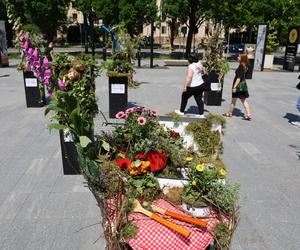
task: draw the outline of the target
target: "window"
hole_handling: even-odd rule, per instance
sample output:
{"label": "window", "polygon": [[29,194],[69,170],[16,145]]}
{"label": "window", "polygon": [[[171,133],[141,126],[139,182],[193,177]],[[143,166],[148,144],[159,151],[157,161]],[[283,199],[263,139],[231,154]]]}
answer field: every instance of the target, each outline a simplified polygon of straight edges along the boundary
{"label": "window", "polygon": [[161,33],[164,34],[166,33],[166,26],[162,26],[161,29]]}

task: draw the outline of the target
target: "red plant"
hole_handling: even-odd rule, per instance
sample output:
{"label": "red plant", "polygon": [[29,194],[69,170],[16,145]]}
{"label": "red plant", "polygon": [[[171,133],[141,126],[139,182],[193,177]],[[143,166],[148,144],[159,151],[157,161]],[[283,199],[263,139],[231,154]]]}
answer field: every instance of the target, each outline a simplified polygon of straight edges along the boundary
{"label": "red plant", "polygon": [[159,152],[155,151],[151,151],[146,154],[146,158],[149,162],[150,160],[150,171],[153,172],[159,171],[165,168],[167,163],[167,157],[168,159],[166,152],[164,151]]}
{"label": "red plant", "polygon": [[180,134],[179,133],[172,130],[170,132],[170,137],[174,139],[178,139],[180,136]]}
{"label": "red plant", "polygon": [[127,158],[118,158],[117,157],[116,162],[120,169],[124,170],[128,169],[131,165],[132,163],[131,159]]}

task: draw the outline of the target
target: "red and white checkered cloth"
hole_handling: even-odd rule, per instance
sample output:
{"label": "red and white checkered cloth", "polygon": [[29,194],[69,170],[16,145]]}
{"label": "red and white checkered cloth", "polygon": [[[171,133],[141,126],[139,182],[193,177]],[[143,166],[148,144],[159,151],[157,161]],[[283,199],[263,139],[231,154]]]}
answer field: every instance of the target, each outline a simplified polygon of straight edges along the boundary
{"label": "red and white checkered cloth", "polygon": [[[127,243],[128,243],[133,250],[198,250],[205,249],[210,244],[214,237],[208,232],[217,224],[218,220],[213,218],[214,219],[209,219],[208,226],[208,230],[202,229],[197,228],[191,224],[187,223],[174,219],[168,218],[168,220],[181,226],[191,231],[189,237],[186,237],[177,232],[172,230],[148,217],[142,214],[138,213],[131,213],[129,217],[138,228],[138,232],[135,238],[128,239]],[[163,209],[181,214],[185,214],[164,200],[161,199],[154,203],[157,206]]]}

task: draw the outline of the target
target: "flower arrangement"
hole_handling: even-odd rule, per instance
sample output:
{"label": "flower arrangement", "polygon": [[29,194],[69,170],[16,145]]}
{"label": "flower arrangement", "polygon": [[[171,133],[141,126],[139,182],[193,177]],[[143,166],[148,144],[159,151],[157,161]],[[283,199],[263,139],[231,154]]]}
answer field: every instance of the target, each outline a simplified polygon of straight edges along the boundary
{"label": "flower arrangement", "polygon": [[46,116],[51,111],[53,115],[51,118],[52,124],[48,125],[49,129],[67,129],[75,135],[76,141],[78,141],[81,136],[86,136],[92,139],[93,119],[96,115],[98,111],[98,107],[96,102],[94,76],[97,75],[98,71],[94,61],[88,57],[75,57],[65,54],[54,54],[52,64],[51,62],[52,77],[50,83],[47,87],[53,92],[52,98],[50,104],[45,111]]}

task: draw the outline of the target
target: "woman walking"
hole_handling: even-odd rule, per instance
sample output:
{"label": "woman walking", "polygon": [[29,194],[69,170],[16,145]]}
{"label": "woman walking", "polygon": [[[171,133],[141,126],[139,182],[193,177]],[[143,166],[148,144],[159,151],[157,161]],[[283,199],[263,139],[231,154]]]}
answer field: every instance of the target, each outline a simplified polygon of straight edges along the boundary
{"label": "woman walking", "polygon": [[235,72],[235,76],[232,87],[232,98],[230,106],[229,111],[223,115],[227,117],[232,117],[233,112],[236,106],[237,99],[239,98],[241,101],[243,105],[245,110],[244,119],[250,121],[251,119],[251,114],[249,104],[247,100],[249,96],[249,94],[247,88],[242,90],[238,88],[239,83],[244,84],[245,79],[245,75],[248,69],[249,63],[248,58],[246,54],[243,54],[238,57],[239,61],[239,65]]}
{"label": "woman walking", "polygon": [[199,118],[204,118],[203,111],[204,113],[204,105],[202,100],[203,90],[204,81],[202,77],[204,70],[202,63],[198,61],[198,59],[196,55],[192,54],[193,55],[190,55],[188,60],[190,64],[189,64],[185,82],[184,83],[182,95],[181,99],[181,103],[180,110],[175,110],[175,114],[176,113],[180,115],[184,115],[184,113],[188,100],[191,96],[194,96],[196,102],[200,113],[195,116]]}

